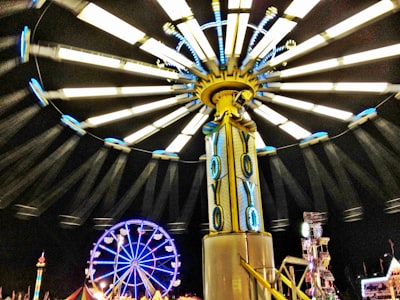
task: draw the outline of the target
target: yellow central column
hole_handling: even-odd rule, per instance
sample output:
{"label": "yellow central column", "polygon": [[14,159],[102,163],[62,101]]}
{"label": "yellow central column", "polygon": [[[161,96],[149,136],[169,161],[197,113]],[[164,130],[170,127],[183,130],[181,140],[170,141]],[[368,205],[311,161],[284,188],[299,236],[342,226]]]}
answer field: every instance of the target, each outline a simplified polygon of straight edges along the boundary
{"label": "yellow central column", "polygon": [[233,89],[226,89],[213,93],[211,101],[216,107],[215,119],[202,128],[206,138],[208,202],[210,234],[203,239],[203,252],[204,268],[203,273],[204,299],[208,300],[223,299],[251,300],[256,299],[271,299],[270,293],[253,278],[241,265],[240,259],[243,259],[260,273],[261,277],[270,282],[274,279],[274,263],[272,237],[264,231],[263,217],[254,132],[256,128],[254,121],[247,121],[243,119],[243,104],[253,96],[251,92],[247,90],[240,91]]}
{"label": "yellow central column", "polygon": [[209,125],[206,140],[206,149],[208,160],[208,183],[210,197],[214,201],[209,201],[210,221],[210,232],[230,232],[263,231],[261,198],[260,194],[254,132],[256,128],[253,121],[243,122],[241,111],[242,107],[234,98],[241,97],[236,90],[226,90],[214,94],[213,101],[216,105],[216,121]]}

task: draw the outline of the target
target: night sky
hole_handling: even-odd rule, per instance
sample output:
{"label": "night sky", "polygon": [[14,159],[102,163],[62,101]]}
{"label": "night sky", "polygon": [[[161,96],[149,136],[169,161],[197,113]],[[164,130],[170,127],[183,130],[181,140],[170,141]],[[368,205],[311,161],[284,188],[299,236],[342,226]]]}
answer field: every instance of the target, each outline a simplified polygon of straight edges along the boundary
{"label": "night sky", "polygon": [[[61,229],[52,216],[46,216],[30,221],[20,220],[11,215],[10,211],[0,211],[2,223],[0,230],[0,284],[3,288],[3,298],[11,294],[12,290],[19,291],[25,291],[30,284],[32,294],[35,285],[37,260],[44,250],[47,266],[43,276],[42,291],[50,291],[50,297],[64,298],[84,283],[84,272],[92,245],[103,232],[87,226],[76,229]],[[356,277],[363,274],[363,262],[365,262],[369,276],[380,271],[379,258],[385,259],[385,267],[388,263],[384,257],[384,253],[392,253],[388,240],[391,239],[395,244],[395,250],[400,242],[400,214],[386,215],[372,208],[363,221],[344,223],[340,220],[331,220],[324,226],[324,235],[331,238],[329,245],[332,258],[331,263],[333,275],[337,278],[335,282],[340,292],[356,296],[354,288],[359,288],[356,281]],[[172,235],[180,253],[182,264],[179,276],[182,280],[182,284],[177,291],[181,293],[191,292],[201,295],[202,291],[201,266],[201,233],[193,233],[180,235]],[[285,255],[301,257],[301,249],[299,229],[301,219],[296,223],[292,224],[287,231],[273,234],[274,239],[275,263],[278,268]],[[296,270],[301,274],[301,268]]]}

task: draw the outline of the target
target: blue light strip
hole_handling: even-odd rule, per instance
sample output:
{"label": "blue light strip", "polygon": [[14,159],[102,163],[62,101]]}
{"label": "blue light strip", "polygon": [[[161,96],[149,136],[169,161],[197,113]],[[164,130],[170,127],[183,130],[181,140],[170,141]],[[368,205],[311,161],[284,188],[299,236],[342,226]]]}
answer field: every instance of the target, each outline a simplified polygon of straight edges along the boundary
{"label": "blue light strip", "polygon": [[30,7],[37,8],[37,9],[41,8],[46,1],[47,0],[31,0],[29,6]]}
{"label": "blue light strip", "polygon": [[[132,255],[132,257],[135,257],[133,253],[134,253],[134,251],[132,245],[133,245],[131,236],[129,235],[131,234],[127,234],[128,242],[130,248],[130,252]],[[130,228],[129,229],[127,222],[124,227],[125,227],[126,232],[129,232]],[[140,225],[143,226],[143,223]]]}
{"label": "blue light strip", "polygon": [[174,258],[175,256],[176,255],[172,254],[170,255],[169,255],[157,257],[157,259],[153,259],[141,260],[141,264],[142,263],[152,262],[156,260],[156,261],[161,260]]}
{"label": "blue light strip", "polygon": [[[136,259],[138,256],[139,252],[139,248],[141,244],[141,242],[142,234],[140,232],[144,231],[143,230],[144,223],[142,221],[140,228],[139,235],[136,247],[135,253],[133,257]],[[152,238],[155,234],[155,232],[154,232],[151,237]],[[146,246],[148,244],[147,242]]]}
{"label": "blue light strip", "polygon": [[29,88],[30,86],[31,90],[35,95],[36,96],[40,106],[43,107],[47,106],[49,103],[49,101],[45,98],[43,94],[44,92],[43,88],[37,80],[33,78],[31,78],[29,84]]}
{"label": "blue light strip", "polygon": [[258,66],[262,66],[269,60],[273,58],[279,53],[285,50],[286,48],[286,46],[278,46],[280,47],[276,47],[267,55],[259,62],[256,63],[255,68],[256,69],[258,69]]}
{"label": "blue light strip", "polygon": [[[154,248],[148,253],[144,255],[145,256],[140,256],[139,262],[142,262],[143,259],[152,254],[162,247],[163,246],[165,245],[170,241],[166,240],[160,244],[155,248]],[[143,252],[142,250],[141,255],[143,254]],[[144,248],[143,250],[145,250]]]}
{"label": "blue light strip", "polygon": [[219,1],[215,3],[213,3],[212,8],[213,8],[216,26],[218,41],[219,54],[220,58],[220,63],[221,65],[225,65],[226,63],[224,47],[223,35],[222,26],[222,21],[221,14],[220,5]]}
{"label": "blue light strip", "polygon": [[158,227],[156,231],[155,229],[152,234],[149,238],[146,243],[143,247],[139,254],[135,257],[137,259],[139,258],[143,258],[142,255],[150,243],[151,242],[158,231]]}
{"label": "blue light strip", "polygon": [[257,151],[257,152],[262,151],[276,151],[276,147],[272,146],[266,146],[262,148],[258,148]]}
{"label": "blue light strip", "polygon": [[167,34],[171,35],[181,41],[180,42],[175,49],[179,52],[183,44],[187,47],[192,56],[195,61],[196,65],[201,67],[201,63],[199,58],[198,56],[192,47],[188,42],[185,37],[180,34],[176,29],[172,27],[168,27],[168,29],[164,29],[164,32]]}
{"label": "blue light strip", "polygon": [[376,108],[368,108],[370,109],[366,109],[355,116],[352,119],[350,123],[353,123],[360,119],[368,116],[372,116],[376,115],[377,111]]}
{"label": "blue light strip", "polygon": [[[123,245],[120,244],[120,241],[118,236],[116,236],[114,232],[111,232],[111,234],[114,239],[119,245],[119,249],[120,249],[117,255],[119,259],[122,258],[128,261],[132,259],[131,253],[128,252]],[[126,254],[126,256],[122,255],[121,250]]]}
{"label": "blue light strip", "polygon": [[[122,295],[125,295],[127,290],[129,286],[128,284],[125,284],[123,289],[122,291]],[[132,272],[130,272],[126,280],[126,282],[130,282],[132,274],[134,273]]]}
{"label": "blue light strip", "polygon": [[251,37],[247,51],[247,53],[251,52],[256,41],[258,37],[262,31],[264,27],[268,24],[269,21],[274,19],[276,16],[276,14],[272,11],[268,10],[266,15],[264,17],[260,22],[256,29],[253,33],[252,37]]}
{"label": "blue light strip", "polygon": [[[153,264],[149,265],[147,265],[142,263],[139,265],[143,268],[147,268],[151,270],[158,271],[162,273],[165,273],[169,275],[173,275],[174,273],[174,271],[168,269],[158,268],[160,267],[155,267]],[[156,261],[158,260],[153,260]]]}
{"label": "blue light strip", "polygon": [[326,132],[324,132],[320,131],[322,132],[317,132],[312,134],[309,136],[305,138],[300,141],[300,144],[311,143],[313,141],[317,142],[318,141],[325,138],[326,137],[328,137],[328,133]]}
{"label": "blue light strip", "polygon": [[86,131],[81,128],[81,123],[74,118],[69,115],[62,115],[61,120],[62,123],[78,133],[79,135],[83,135],[86,134]]}
{"label": "blue light strip", "polygon": [[109,138],[105,138],[104,141],[108,143],[111,143],[121,145],[126,145],[126,143],[122,140],[116,138],[108,137]]}
{"label": "blue light strip", "polygon": [[161,283],[159,279],[154,276],[142,268],[141,269],[147,276],[149,278],[153,279],[154,283],[155,282],[161,287],[165,290],[167,290],[167,287]]}
{"label": "blue light strip", "polygon": [[28,51],[29,47],[30,29],[29,30],[28,26],[24,26],[24,28],[22,32],[21,31],[20,42],[20,58],[22,63],[24,63],[28,61],[29,59],[29,55]]}

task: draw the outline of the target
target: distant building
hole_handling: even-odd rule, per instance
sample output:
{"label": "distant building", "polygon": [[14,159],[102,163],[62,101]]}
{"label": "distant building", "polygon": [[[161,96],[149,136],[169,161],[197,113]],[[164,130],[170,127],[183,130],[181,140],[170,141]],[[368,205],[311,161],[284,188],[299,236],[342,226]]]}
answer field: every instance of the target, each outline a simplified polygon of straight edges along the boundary
{"label": "distant building", "polygon": [[396,258],[392,258],[388,271],[386,275],[381,277],[366,278],[361,280],[361,290],[363,299],[397,299],[400,295],[400,263]]}

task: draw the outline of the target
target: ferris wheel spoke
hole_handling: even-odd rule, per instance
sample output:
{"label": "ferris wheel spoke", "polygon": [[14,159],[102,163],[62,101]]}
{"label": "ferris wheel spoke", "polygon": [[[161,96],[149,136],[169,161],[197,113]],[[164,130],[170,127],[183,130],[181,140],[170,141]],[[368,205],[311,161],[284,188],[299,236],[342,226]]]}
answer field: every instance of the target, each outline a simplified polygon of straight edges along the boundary
{"label": "ferris wheel spoke", "polygon": [[170,259],[177,257],[173,254],[170,255],[162,256],[161,256],[151,259],[144,260],[140,260],[141,263],[144,263],[156,261],[156,262]]}
{"label": "ferris wheel spoke", "polygon": [[123,259],[127,261],[129,261],[131,260],[127,257],[123,255],[117,251],[114,250],[109,247],[103,245],[99,245],[99,249],[100,247],[101,249],[106,251],[116,257],[117,255],[119,259]]}
{"label": "ferris wheel spoke", "polygon": [[142,257],[141,256],[145,250],[153,240],[156,235],[158,231],[158,227],[156,228],[154,228],[152,233],[150,237],[148,239],[145,245],[143,246],[141,251],[136,258]]}
{"label": "ferris wheel spoke", "polygon": [[125,257],[121,255],[121,250],[125,253],[127,257],[126,260],[128,260],[132,259],[131,254],[126,250],[120,237],[115,235],[115,234],[113,231],[111,234],[116,242],[117,242],[117,256],[121,257]]}
{"label": "ferris wheel spoke", "polygon": [[150,295],[154,295],[154,294],[156,290],[151,281],[149,278],[150,277],[149,274],[142,269],[141,268],[137,268],[137,272],[143,284],[145,285],[146,289],[150,294]]}
{"label": "ferris wheel spoke", "polygon": [[134,260],[135,257],[134,251],[132,246],[133,245],[131,235],[130,228],[126,222],[125,225],[125,229],[127,233],[128,231],[127,237],[131,255]]}
{"label": "ferris wheel spoke", "polygon": [[146,243],[142,248],[142,249],[140,253],[136,258],[139,259],[142,255],[145,250],[146,249],[147,249],[149,244],[152,242],[154,237],[158,231],[159,229],[157,228],[159,227],[155,228],[152,234],[149,238]]}
{"label": "ferris wheel spoke", "polygon": [[154,253],[158,250],[163,246],[169,242],[170,241],[166,240],[164,242],[159,245],[155,248],[154,248],[149,252],[142,257],[140,257],[139,261],[141,262],[143,258],[144,258]]}
{"label": "ferris wheel spoke", "polygon": [[140,225],[140,230],[138,227],[138,240],[136,245],[136,249],[134,257],[136,259],[138,257],[138,253],[140,246],[142,235],[144,223],[143,220]]}
{"label": "ferris wheel spoke", "polygon": [[122,275],[123,276],[118,277],[116,281],[114,283],[114,290],[116,286],[117,288],[118,286],[118,289],[125,280],[127,276],[131,273],[130,269],[126,270]]}
{"label": "ferris wheel spoke", "polygon": [[129,283],[131,279],[132,276],[133,275],[131,274],[135,272],[132,272],[130,269],[129,274],[126,280],[122,291],[122,295],[125,295],[128,288],[129,287]]}
{"label": "ferris wheel spoke", "polygon": [[157,271],[171,275],[175,273],[174,272],[173,270],[165,269],[158,267],[157,267],[150,265],[141,264],[140,266],[143,268],[151,269],[152,270]]}
{"label": "ferris wheel spoke", "polygon": [[114,269],[107,273],[100,275],[102,276],[96,277],[95,281],[98,282],[101,280],[105,279],[114,275],[114,274],[118,274],[118,272],[120,272],[124,270],[125,270],[131,266],[129,265],[127,265],[121,268],[115,269]]}
{"label": "ferris wheel spoke", "polygon": [[137,273],[136,271],[132,272],[134,273],[134,299],[138,299],[138,286],[137,277]]}
{"label": "ferris wheel spoke", "polygon": [[[144,269],[142,268],[138,268],[147,276],[145,277],[151,279],[160,286],[163,290],[167,290],[167,286],[166,288],[165,286],[161,281],[154,276],[148,272]],[[139,276],[141,273],[142,272],[139,272]]]}
{"label": "ferris wheel spoke", "polygon": [[102,260],[97,260],[92,262],[94,263],[92,264],[97,265],[114,265],[115,263],[114,261],[106,260],[108,261]]}
{"label": "ferris wheel spoke", "polygon": [[109,293],[112,293],[113,289],[113,287],[111,284],[105,292],[104,291],[104,296],[106,296],[105,298],[109,298],[107,296],[111,294]]}

